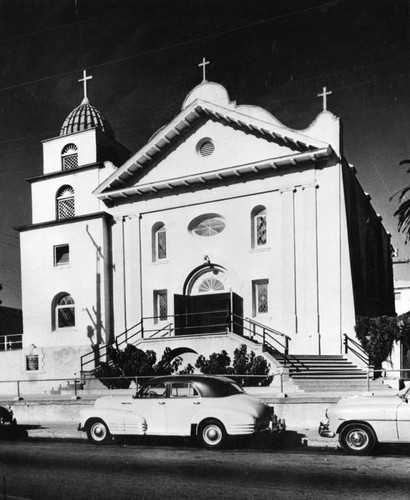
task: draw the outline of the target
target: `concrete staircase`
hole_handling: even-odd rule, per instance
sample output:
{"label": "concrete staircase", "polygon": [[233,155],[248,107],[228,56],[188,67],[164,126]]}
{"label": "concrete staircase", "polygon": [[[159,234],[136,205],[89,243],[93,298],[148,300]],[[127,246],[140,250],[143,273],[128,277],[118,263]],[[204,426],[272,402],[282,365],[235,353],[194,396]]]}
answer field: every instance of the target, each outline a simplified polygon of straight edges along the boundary
{"label": "concrete staircase", "polygon": [[[292,355],[286,365],[289,370],[289,376],[296,386],[302,391],[306,393],[335,393],[340,394],[359,393],[369,391],[392,391],[392,389],[386,385],[380,380],[367,380],[367,372],[356,365],[346,357],[339,355]],[[279,354],[275,354],[274,359],[285,367],[284,357]]]}

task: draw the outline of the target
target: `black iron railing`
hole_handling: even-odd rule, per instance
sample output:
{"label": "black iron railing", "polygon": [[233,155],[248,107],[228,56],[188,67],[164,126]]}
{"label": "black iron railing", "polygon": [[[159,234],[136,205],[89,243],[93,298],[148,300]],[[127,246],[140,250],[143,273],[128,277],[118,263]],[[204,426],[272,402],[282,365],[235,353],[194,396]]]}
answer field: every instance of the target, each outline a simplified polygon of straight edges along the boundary
{"label": "black iron railing", "polygon": [[163,326],[164,318],[154,317],[145,317],[137,324],[118,335],[112,345],[101,344],[92,346],[92,350],[81,357],[81,373],[92,372],[104,361],[109,362],[109,352],[111,348],[122,349],[128,344],[135,344],[138,340],[147,339],[169,337],[174,335],[181,336],[208,334],[224,334],[232,332],[245,337],[263,345],[266,350],[278,355],[285,366],[293,363],[289,351],[290,337],[274,329],[253,320],[236,315],[229,310],[215,310],[215,311],[169,315],[165,319],[170,322]]}
{"label": "black iron railing", "polygon": [[351,354],[355,356],[367,366],[369,366],[369,356],[360,343],[350,337],[346,334],[343,334],[344,354]]}
{"label": "black iron railing", "polygon": [[23,348],[22,335],[23,334],[12,334],[8,335],[0,335],[0,351],[16,350],[21,349]]}
{"label": "black iron railing", "polygon": [[238,329],[242,329],[242,335],[260,344],[262,344],[267,351],[279,356],[283,361],[285,367],[290,361],[289,351],[290,337],[283,333],[249,318],[243,318],[233,313],[231,315],[231,330],[237,334]]}

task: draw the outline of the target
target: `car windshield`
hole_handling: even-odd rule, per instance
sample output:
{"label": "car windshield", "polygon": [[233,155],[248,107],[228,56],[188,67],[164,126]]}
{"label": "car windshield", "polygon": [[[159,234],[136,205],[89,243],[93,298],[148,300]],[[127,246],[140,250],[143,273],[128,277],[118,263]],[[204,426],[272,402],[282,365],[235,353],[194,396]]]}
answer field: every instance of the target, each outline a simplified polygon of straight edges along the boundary
{"label": "car windshield", "polygon": [[396,394],[403,399],[405,399],[410,398],[410,386],[407,386],[405,387]]}

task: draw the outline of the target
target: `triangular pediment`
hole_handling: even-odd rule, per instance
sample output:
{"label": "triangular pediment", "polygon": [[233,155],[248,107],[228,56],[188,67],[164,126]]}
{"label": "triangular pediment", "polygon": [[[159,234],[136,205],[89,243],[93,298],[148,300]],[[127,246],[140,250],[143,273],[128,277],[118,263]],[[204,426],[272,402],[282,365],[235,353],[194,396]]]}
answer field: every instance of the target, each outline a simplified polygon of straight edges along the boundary
{"label": "triangular pediment", "polygon": [[[227,108],[208,102],[196,100],[188,106],[170,123],[155,134],[148,143],[96,189],[95,194],[102,199],[110,199],[184,186],[218,179],[222,180],[232,175],[237,176],[274,168],[300,163],[307,160],[318,160],[328,156],[331,149],[328,144],[266,120],[241,112],[245,106]],[[209,146],[204,155],[201,146],[207,141]]]}

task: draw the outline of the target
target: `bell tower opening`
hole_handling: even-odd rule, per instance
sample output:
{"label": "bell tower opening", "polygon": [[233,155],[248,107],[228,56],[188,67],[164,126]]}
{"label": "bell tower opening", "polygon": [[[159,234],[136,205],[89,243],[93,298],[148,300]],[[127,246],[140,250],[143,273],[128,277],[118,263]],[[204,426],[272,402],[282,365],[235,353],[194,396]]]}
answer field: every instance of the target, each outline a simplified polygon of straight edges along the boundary
{"label": "bell tower opening", "polygon": [[229,276],[224,268],[215,264],[208,263],[193,271],[188,277],[185,283],[183,295],[174,295],[175,321],[175,335],[214,334],[235,331],[239,333],[238,325],[242,317],[243,299],[233,292]]}

